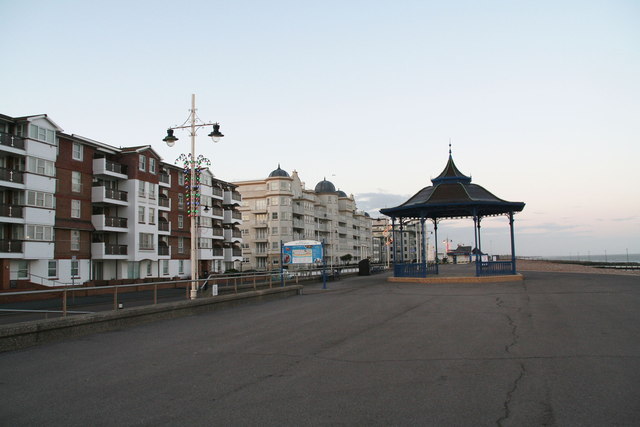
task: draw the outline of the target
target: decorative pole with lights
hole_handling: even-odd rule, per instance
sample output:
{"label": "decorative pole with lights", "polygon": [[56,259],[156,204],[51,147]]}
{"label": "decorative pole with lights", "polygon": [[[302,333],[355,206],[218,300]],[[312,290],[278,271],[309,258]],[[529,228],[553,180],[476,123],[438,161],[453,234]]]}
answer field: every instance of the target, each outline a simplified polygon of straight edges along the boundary
{"label": "decorative pole with lights", "polygon": [[167,129],[167,135],[163,140],[171,148],[178,139],[174,134],[174,129],[189,129],[191,140],[191,152],[190,157],[183,154],[178,159],[184,161],[185,181],[185,185],[188,191],[187,196],[187,211],[190,218],[191,254],[191,288],[190,297],[192,300],[197,298],[197,234],[196,221],[199,214],[200,200],[200,177],[199,173],[202,168],[203,163],[210,165],[210,162],[201,155],[196,158],[195,149],[195,139],[198,128],[208,126],[212,126],[214,130],[207,136],[211,137],[214,143],[219,141],[224,135],[220,131],[220,125],[217,123],[204,123],[196,116],[195,99],[195,94],[192,94],[192,99],[190,113],[186,121],[180,126],[171,127]]}

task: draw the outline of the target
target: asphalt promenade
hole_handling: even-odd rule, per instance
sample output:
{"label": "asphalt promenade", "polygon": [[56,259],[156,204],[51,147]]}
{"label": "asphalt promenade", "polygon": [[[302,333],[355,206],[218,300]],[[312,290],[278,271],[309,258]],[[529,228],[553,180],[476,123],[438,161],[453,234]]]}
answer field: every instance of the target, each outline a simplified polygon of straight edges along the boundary
{"label": "asphalt promenade", "polygon": [[318,284],[305,287],[305,295],[128,328],[0,354],[0,426],[40,426],[284,425],[573,426],[640,425],[640,280],[633,276],[525,272],[525,281],[508,283],[434,285],[387,283],[384,275],[351,278],[329,283],[326,291]]}

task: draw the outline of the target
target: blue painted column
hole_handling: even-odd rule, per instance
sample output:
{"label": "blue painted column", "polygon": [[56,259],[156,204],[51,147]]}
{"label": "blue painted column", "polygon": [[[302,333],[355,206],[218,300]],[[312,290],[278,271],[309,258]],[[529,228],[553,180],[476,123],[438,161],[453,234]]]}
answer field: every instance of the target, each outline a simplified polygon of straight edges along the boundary
{"label": "blue painted column", "polygon": [[404,231],[403,223],[403,219],[401,216],[400,221],[400,252],[401,264],[405,264],[404,255],[404,236],[403,229]]}
{"label": "blue painted column", "polygon": [[427,267],[426,250],[426,246],[425,223],[425,219],[422,215],[420,220],[421,226],[421,232],[422,234],[421,243],[422,263],[421,261],[423,272],[423,276],[426,277],[427,275]]}
{"label": "blue painted column", "polygon": [[514,229],[514,215],[512,210],[509,214],[510,234],[511,242],[512,274],[516,275],[516,263],[515,250]]}
{"label": "blue painted column", "polygon": [[394,277],[396,275],[397,255],[397,248],[396,229],[395,222],[396,220],[394,216],[392,219],[392,236],[391,249],[391,253],[393,257]]}
{"label": "blue painted column", "polygon": [[478,234],[477,236],[478,228],[478,219],[477,214],[474,210],[473,223],[474,221],[474,235],[475,247],[476,251],[475,258],[476,276],[480,276],[480,267],[478,259]]}
{"label": "blue painted column", "polygon": [[435,254],[435,264],[436,274],[439,274],[438,265],[439,265],[438,258],[438,236],[437,232],[438,228],[437,223],[437,219],[433,219],[434,224]]}

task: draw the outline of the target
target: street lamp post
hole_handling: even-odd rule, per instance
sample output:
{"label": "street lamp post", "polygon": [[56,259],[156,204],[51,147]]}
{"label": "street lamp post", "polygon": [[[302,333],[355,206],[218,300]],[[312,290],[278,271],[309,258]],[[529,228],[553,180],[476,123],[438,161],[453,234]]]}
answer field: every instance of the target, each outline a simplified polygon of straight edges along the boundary
{"label": "street lamp post", "polygon": [[167,136],[163,139],[170,148],[179,139],[173,135],[175,129],[189,129],[191,140],[191,157],[189,161],[190,170],[188,208],[188,215],[190,219],[191,253],[191,288],[190,297],[192,300],[197,298],[197,233],[196,222],[199,211],[199,185],[197,182],[196,170],[195,141],[196,134],[198,129],[205,126],[212,126],[213,130],[208,136],[212,138],[213,142],[218,142],[223,135],[219,130],[220,127],[218,123],[204,123],[196,116],[195,98],[195,94],[192,94],[191,103],[191,107],[189,116],[181,126],[175,126],[167,129]]}

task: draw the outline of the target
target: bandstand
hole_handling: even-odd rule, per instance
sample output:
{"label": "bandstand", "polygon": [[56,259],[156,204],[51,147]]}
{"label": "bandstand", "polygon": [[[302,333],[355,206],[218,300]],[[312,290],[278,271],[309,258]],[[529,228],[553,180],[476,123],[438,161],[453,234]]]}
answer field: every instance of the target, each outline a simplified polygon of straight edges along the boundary
{"label": "bandstand", "polygon": [[[472,218],[474,225],[474,235],[476,251],[475,260],[475,277],[500,276],[517,276],[514,237],[514,214],[523,210],[525,202],[511,202],[500,199],[479,185],[471,183],[471,177],[465,175],[456,167],[449,147],[449,158],[446,166],[439,176],[431,180],[433,185],[422,189],[404,203],[396,207],[381,209],[380,212],[392,219],[392,228],[394,263],[394,278],[420,278],[437,277],[439,271],[438,256],[438,222],[442,219],[453,219]],[[511,259],[507,261],[494,261],[481,259],[481,222],[484,217],[508,215],[511,241]],[[402,257],[398,259],[397,253],[404,254],[404,226],[410,221],[419,221],[422,232],[420,247],[421,254],[420,261],[407,263]],[[434,226],[435,248],[436,252],[435,263],[429,263],[427,259],[425,239],[425,220],[431,220]]]}

